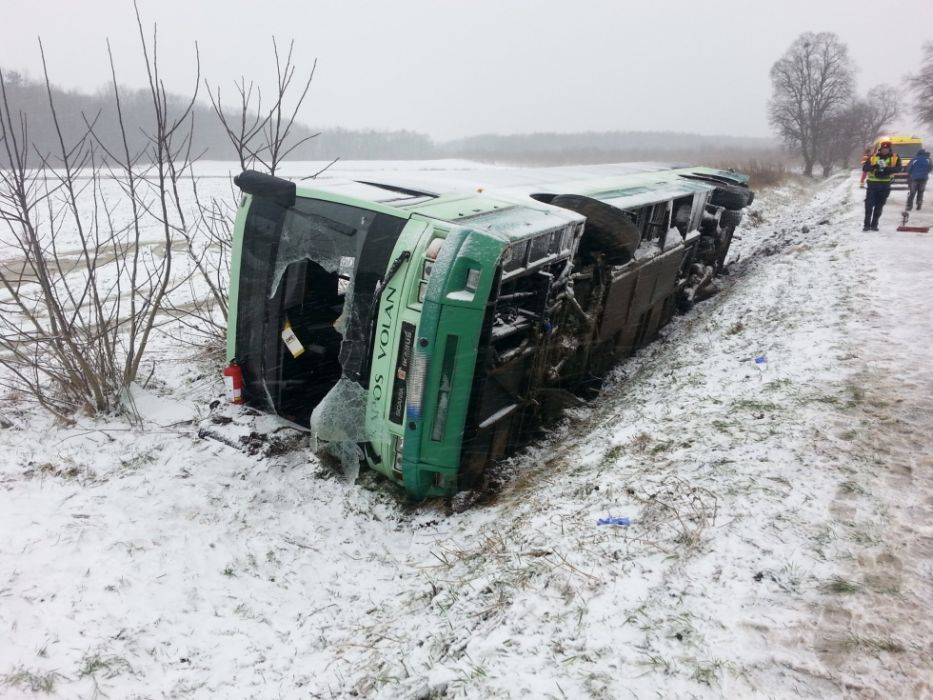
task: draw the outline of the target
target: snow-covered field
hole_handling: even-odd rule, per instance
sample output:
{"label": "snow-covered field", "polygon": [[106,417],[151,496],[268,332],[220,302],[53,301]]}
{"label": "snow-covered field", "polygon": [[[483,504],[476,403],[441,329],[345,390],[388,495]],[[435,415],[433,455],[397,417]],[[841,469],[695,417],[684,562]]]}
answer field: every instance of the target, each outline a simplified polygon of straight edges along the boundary
{"label": "snow-covered field", "polygon": [[[153,395],[139,397],[150,419],[144,430],[88,418],[65,428],[7,396],[0,413],[13,427],[0,428],[0,697],[123,698],[365,698],[933,697],[933,367],[926,353],[932,339],[933,234],[895,233],[905,193],[893,194],[878,234],[861,233],[861,197],[854,177],[840,176],[819,185],[792,184],[760,194],[739,232],[722,292],[667,327],[662,339],[616,369],[599,400],[569,416],[548,438],[498,469],[498,488],[486,501],[451,513],[442,503],[408,504],[386,483],[367,474],[350,486],[302,450],[253,457],[211,440],[199,440],[194,423],[223,392],[218,369],[166,337],[159,340]],[[609,515],[630,518],[630,527],[596,525]],[[933,215],[921,211],[910,223],[933,223]]]}

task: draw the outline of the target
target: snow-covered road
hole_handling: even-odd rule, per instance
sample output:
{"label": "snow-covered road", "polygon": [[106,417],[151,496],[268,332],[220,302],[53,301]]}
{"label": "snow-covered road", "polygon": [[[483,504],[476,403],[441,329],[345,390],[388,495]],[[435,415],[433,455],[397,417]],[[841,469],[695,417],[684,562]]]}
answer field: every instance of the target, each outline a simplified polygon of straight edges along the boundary
{"label": "snow-covered road", "polygon": [[[191,425],[133,430],[118,423],[58,427],[23,407],[3,411],[16,425],[0,432],[0,697],[224,698],[336,698],[931,697],[933,649],[933,368],[925,353],[933,338],[933,234],[895,233],[904,193],[893,194],[878,234],[861,233],[861,196],[854,178],[840,176],[818,186],[795,183],[760,195],[734,246],[732,271],[721,293],[669,326],[661,340],[615,370],[599,400],[573,413],[542,442],[497,470],[500,485],[488,501],[452,514],[440,502],[411,507],[372,475],[349,487],[302,452],[260,459],[196,437]],[[214,368],[191,363],[166,342],[163,392],[172,402],[205,404],[222,392]],[[598,526],[609,515],[630,517],[631,527]],[[910,223],[933,223],[933,215],[921,211]]]}

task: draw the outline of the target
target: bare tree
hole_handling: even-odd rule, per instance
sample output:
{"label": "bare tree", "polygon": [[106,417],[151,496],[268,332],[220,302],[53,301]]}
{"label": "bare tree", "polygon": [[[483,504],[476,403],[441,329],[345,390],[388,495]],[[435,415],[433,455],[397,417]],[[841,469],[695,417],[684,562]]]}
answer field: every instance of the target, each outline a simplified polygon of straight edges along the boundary
{"label": "bare tree", "polygon": [[[128,191],[136,215],[141,207],[159,224],[162,242],[162,263],[154,290],[144,297],[136,294],[131,296],[128,335],[130,345],[125,370],[124,385],[135,379],[144,350],[155,324],[156,315],[162,311],[163,302],[172,285],[173,246],[181,233],[189,230],[179,192],[179,180],[190,171],[192,160],[191,148],[193,129],[192,110],[196,100],[200,78],[200,63],[195,45],[195,83],[190,99],[177,114],[170,114],[168,94],[160,75],[157,59],[157,33],[153,28],[151,55],[138,9],[134,2],[140,43],[146,66],[155,124],[154,128],[148,135],[150,172],[144,181],[149,187],[154,206],[150,206],[132,190]],[[124,149],[123,160],[116,159],[128,181],[132,182],[133,157]],[[134,246],[138,252],[140,239],[139,220],[137,215],[134,228]],[[115,101],[119,110],[118,88],[111,53],[110,60],[114,81]]]}
{"label": "bare tree", "polygon": [[272,38],[276,69],[276,95],[270,107],[263,112],[261,90],[243,77],[234,85],[239,99],[236,109],[230,113],[222,104],[220,88],[212,92],[210,85],[206,83],[212,106],[239,158],[241,169],[245,170],[259,163],[273,176],[281,162],[296,149],[321,134],[313,133],[290,143],[295,120],[307,96],[316,68],[316,60],[303,83],[298,85],[299,91],[290,108],[286,107],[286,98],[290,97],[296,70],[293,60],[294,39],[290,42],[288,52],[283,61],[280,55],[276,39]]}
{"label": "bare tree", "polygon": [[[48,168],[48,155],[31,156],[27,117],[22,113],[14,115],[10,108],[5,76],[0,72],[0,138],[9,167],[0,170],[0,217],[7,226],[0,242],[19,256],[0,264],[0,350],[0,364],[6,373],[0,378],[4,385],[33,397],[39,404],[62,418],[83,407],[94,411],[108,409],[114,374],[106,341],[101,342],[112,320],[94,296],[94,272],[97,262],[113,240],[97,226],[75,226],[80,248],[70,255],[57,247],[58,233],[73,215],[73,203],[79,193],[90,191],[92,197],[98,192],[97,182],[80,186],[73,174],[94,162],[87,132],[76,144],[62,145],[60,171]],[[78,272],[70,285],[57,284],[71,272]]]}
{"label": "bare tree", "polygon": [[819,140],[817,153],[823,176],[828,178],[835,164],[847,168],[852,159],[879,136],[888,125],[897,118],[899,98],[896,89],[887,85],[878,85],[869,90],[865,98],[854,99],[843,109],[837,110],[825,120],[825,135]]}
{"label": "bare tree", "polygon": [[[293,40],[283,61],[273,36],[273,48],[276,70],[276,91],[271,105],[264,111],[262,92],[253,82],[242,77],[234,84],[237,97],[236,107],[228,109],[223,106],[220,89],[212,90],[209,84],[205,81],[214,111],[236,153],[242,170],[261,167],[273,175],[284,160],[297,148],[320,134],[316,133],[292,140],[293,127],[307,96],[316,68],[316,60],[304,82],[295,82],[296,68],[293,62]],[[206,200],[199,193],[197,181],[193,178],[192,185],[198,214],[192,227],[180,229],[194,273],[187,280],[190,290],[190,300],[184,304],[169,303],[170,313],[209,349],[222,347],[227,328],[230,254],[235,217],[240,194],[232,190],[227,198],[212,197]],[[334,164],[335,160],[309,177],[315,177]]]}
{"label": "bare tree", "polygon": [[167,311],[188,333],[183,342],[200,345],[211,354],[218,354],[222,352],[227,331],[229,282],[233,230],[239,195],[234,189],[231,180],[229,197],[202,198],[196,177],[191,179],[190,187],[197,210],[191,227],[180,230],[191,271],[182,282],[188,290],[188,299],[180,303],[169,297],[166,304]]}
{"label": "bare tree", "polygon": [[829,177],[835,165],[847,161],[855,145],[859,143],[862,106],[859,102],[853,102],[848,108],[838,111],[825,120],[825,134],[817,141],[817,160],[822,169],[822,177]]}
{"label": "bare tree", "polygon": [[859,145],[863,147],[869,144],[882,134],[885,129],[900,116],[900,96],[895,88],[889,85],[880,84],[869,90],[865,98],[858,102],[861,106],[859,127],[860,131],[858,135],[860,141]]}
{"label": "bare tree", "polygon": [[799,36],[784,55],[771,67],[772,97],[769,106],[769,117],[772,125],[788,145],[798,150],[804,162],[804,174],[812,177],[813,167],[820,157],[821,142],[831,134],[830,120],[844,110],[851,98],[854,81],[854,67],[846,47],[835,34],[827,32],[815,34],[808,32]]}
{"label": "bare tree", "polygon": [[146,350],[173,284],[173,251],[179,232],[187,227],[178,196],[177,182],[190,165],[192,98],[175,113],[158,71],[156,36],[148,43],[137,11],[141,47],[148,74],[153,128],[144,131],[146,147],[137,151],[130,148],[112,56],[113,99],[122,138],[122,150],[109,149],[95,132],[97,118],[84,115],[84,130],[75,141],[65,137],[41,47],[48,108],[59,144],[52,154],[32,149],[26,115],[11,110],[4,77],[0,72],[0,144],[11,167],[0,170],[0,222],[5,224],[3,244],[17,256],[0,264],[0,384],[19,392],[65,420],[77,411],[92,413],[119,409],[122,391],[137,379]]}
{"label": "bare tree", "polygon": [[933,41],[928,41],[923,46],[923,56],[919,72],[908,77],[907,83],[914,98],[914,110],[917,117],[928,126],[933,128]]}

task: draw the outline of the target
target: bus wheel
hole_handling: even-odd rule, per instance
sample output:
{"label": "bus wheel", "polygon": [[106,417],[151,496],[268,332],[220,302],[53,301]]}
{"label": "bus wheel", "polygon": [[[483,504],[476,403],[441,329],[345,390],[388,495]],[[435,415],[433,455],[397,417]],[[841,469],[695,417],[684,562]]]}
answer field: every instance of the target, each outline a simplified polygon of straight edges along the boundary
{"label": "bus wheel", "polygon": [[626,213],[610,205],[595,199],[578,195],[558,195],[551,200],[551,204],[584,215],[587,219],[580,244],[580,253],[592,255],[601,253],[605,255],[606,262],[613,265],[625,264],[632,258],[641,240],[640,230]]}
{"label": "bus wheel", "polygon": [[710,201],[713,205],[722,206],[728,209],[739,210],[750,204],[754,198],[754,194],[746,187],[723,184],[717,184],[715,189],[712,194]]}

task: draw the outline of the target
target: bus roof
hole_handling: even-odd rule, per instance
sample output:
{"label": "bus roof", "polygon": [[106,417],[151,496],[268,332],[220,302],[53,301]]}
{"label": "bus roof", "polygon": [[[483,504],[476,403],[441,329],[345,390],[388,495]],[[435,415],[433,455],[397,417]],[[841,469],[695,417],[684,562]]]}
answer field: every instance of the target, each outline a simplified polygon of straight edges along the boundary
{"label": "bus roof", "polygon": [[491,167],[487,169],[419,172],[396,174],[381,173],[378,181],[362,180],[314,179],[313,187],[299,186],[299,196],[323,196],[350,203],[354,200],[376,204],[382,210],[392,209],[400,216],[407,217],[414,214],[459,225],[470,226],[507,239],[521,238],[576,221],[582,221],[582,217],[568,210],[546,204],[549,195],[577,194],[608,202],[619,209],[631,208],[712,189],[717,181],[734,184],[746,183],[748,177],[732,171],[656,163],[620,163],[542,168],[511,168]]}

